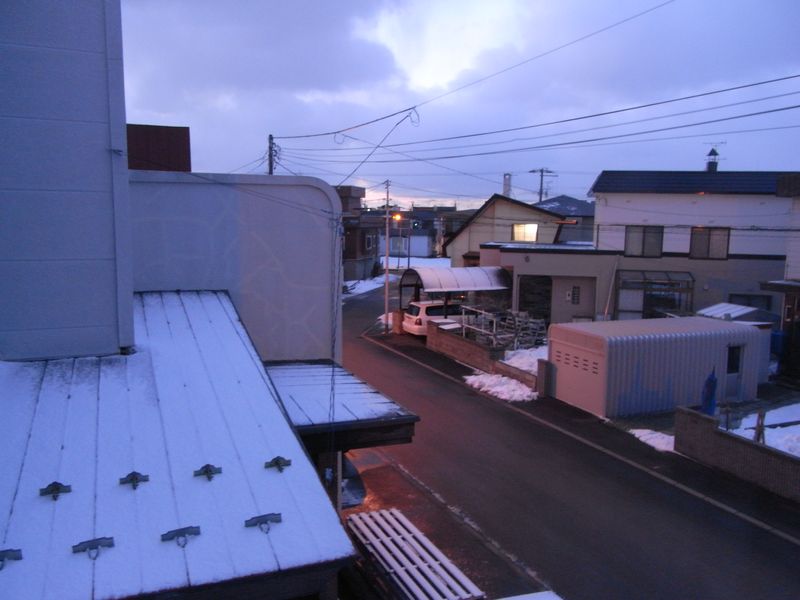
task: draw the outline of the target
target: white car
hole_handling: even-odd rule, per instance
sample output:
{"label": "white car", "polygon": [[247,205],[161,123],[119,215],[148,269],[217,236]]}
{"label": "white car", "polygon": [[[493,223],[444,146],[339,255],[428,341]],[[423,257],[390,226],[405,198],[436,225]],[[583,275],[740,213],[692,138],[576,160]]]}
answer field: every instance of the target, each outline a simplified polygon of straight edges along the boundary
{"label": "white car", "polygon": [[402,324],[403,330],[411,334],[423,336],[427,335],[427,326],[428,322],[433,320],[438,321],[450,320],[459,321],[462,319],[462,314],[460,304],[456,302],[447,303],[447,314],[445,317],[445,305],[443,300],[432,300],[430,301],[419,301],[411,302],[405,312]]}

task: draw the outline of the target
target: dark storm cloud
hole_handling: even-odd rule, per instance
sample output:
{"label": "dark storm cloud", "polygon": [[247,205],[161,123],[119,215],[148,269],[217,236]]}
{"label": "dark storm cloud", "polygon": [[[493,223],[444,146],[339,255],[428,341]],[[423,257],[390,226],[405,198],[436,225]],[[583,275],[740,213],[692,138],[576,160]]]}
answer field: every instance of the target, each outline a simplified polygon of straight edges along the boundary
{"label": "dark storm cloud", "polygon": [[[381,46],[352,37],[353,4],[338,2],[234,2],[230,3],[170,1],[123,1],[123,15],[126,68],[138,85],[165,99],[175,91],[220,89],[263,90],[277,91],[334,90],[383,80],[393,73],[394,65],[391,54]],[[377,10],[381,4],[374,3],[370,10]]]}

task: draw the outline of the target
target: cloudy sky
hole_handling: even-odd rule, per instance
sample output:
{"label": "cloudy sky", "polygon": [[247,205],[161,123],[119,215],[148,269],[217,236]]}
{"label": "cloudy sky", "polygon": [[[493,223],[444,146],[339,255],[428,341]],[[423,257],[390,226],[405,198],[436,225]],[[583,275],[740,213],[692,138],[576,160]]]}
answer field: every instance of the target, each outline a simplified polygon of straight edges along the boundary
{"label": "cloudy sky", "polygon": [[[800,36],[800,3],[795,0],[382,0],[240,0],[224,3],[211,0],[122,0],[127,122],[191,127],[193,171],[264,173],[268,134],[273,134],[279,150],[275,173],[313,175],[330,183],[366,186],[369,205],[380,204],[385,193],[382,182],[389,179],[393,201],[476,206],[503,187],[503,173],[512,173],[512,196],[524,201],[538,200],[540,176],[529,171],[545,168],[553,173],[544,179],[545,194],[583,197],[603,169],[699,170],[713,144],[721,154],[720,170],[800,170]],[[759,85],[667,103],[661,102],[751,84]],[[600,116],[592,115],[654,103],[662,104]]]}

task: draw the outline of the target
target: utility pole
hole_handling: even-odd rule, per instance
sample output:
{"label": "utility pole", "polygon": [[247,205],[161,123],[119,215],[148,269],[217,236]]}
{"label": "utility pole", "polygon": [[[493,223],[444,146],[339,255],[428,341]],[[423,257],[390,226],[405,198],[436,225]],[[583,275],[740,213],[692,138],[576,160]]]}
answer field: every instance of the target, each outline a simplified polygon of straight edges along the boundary
{"label": "utility pole", "polygon": [[273,176],[274,168],[274,160],[273,162],[274,154],[274,139],[272,134],[269,134],[268,139],[268,174]]}
{"label": "utility pole", "polygon": [[389,302],[389,250],[390,246],[389,239],[389,194],[390,182],[387,178],[385,182],[386,195],[385,202],[385,250],[384,273],[384,335],[388,334]]}
{"label": "utility pole", "polygon": [[540,180],[539,184],[538,201],[542,202],[543,198],[543,194],[544,186],[543,181],[545,176],[552,177],[557,177],[557,175],[551,170],[547,168],[541,168],[537,169],[529,170],[529,173],[539,173],[539,178]]}

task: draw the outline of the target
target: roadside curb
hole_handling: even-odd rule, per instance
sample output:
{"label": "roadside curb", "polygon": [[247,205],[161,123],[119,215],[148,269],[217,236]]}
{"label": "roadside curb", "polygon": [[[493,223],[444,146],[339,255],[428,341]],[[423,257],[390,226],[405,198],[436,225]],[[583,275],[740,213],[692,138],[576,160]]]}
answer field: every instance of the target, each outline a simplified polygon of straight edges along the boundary
{"label": "roadside curb", "polygon": [[[800,548],[800,537],[796,537],[745,513],[727,504],[663,474],[658,472],[651,468],[552,422],[531,413],[521,408],[476,389],[469,387],[470,390],[526,418],[555,431],[623,463],[664,483],[684,492],[744,521],[751,525],[776,536]],[[424,363],[377,339],[366,334],[373,326],[363,331],[360,337],[365,340],[377,345],[449,380],[465,386],[465,382]]]}

